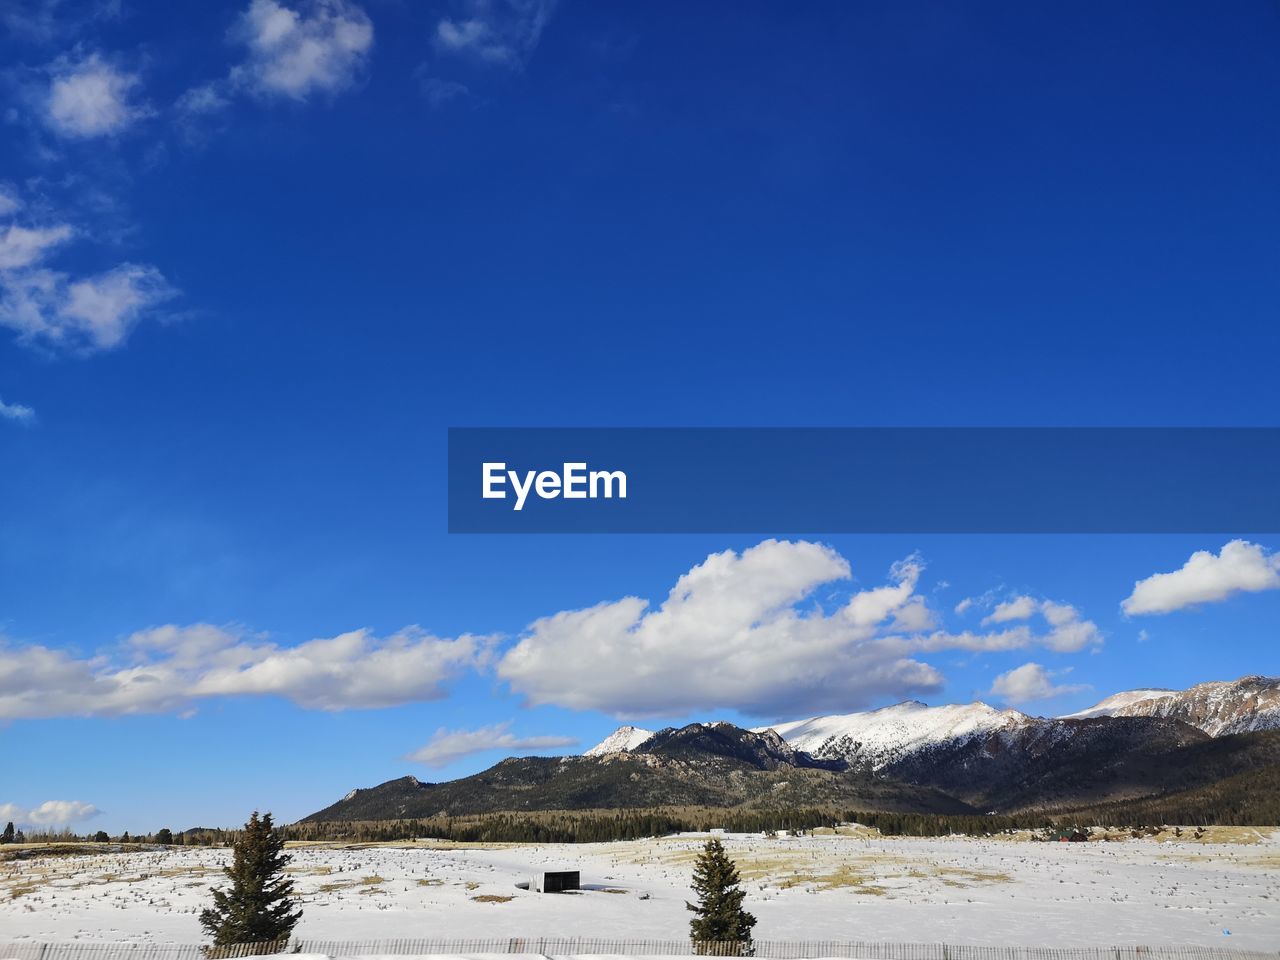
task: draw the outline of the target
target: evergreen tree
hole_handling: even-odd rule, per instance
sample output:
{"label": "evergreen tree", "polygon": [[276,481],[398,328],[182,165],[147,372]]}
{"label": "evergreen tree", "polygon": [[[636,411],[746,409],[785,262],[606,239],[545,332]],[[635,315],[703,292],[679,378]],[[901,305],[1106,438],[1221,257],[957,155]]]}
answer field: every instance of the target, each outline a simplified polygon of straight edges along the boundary
{"label": "evergreen tree", "polygon": [[164,845],[172,845],[174,841],[173,834],[169,828],[163,828],[155,834],[155,842]]}
{"label": "evergreen tree", "polygon": [[95,833],[93,840],[98,843],[104,843],[109,842],[110,838],[108,834],[104,831],[100,830]]}
{"label": "evergreen tree", "polygon": [[293,882],[284,875],[284,868],[292,858],[283,853],[284,837],[274,830],[270,813],[260,817],[256,810],[233,845],[233,864],[223,870],[232,882],[231,890],[213,890],[214,906],[203,910],[200,916],[201,925],[213,938],[214,946],[281,941],[287,939],[302,914],[292,899]]}
{"label": "evergreen tree", "polygon": [[0,843],[7,844],[13,843],[15,840],[15,827],[13,822],[8,822],[2,834],[0,834]]}
{"label": "evergreen tree", "polygon": [[[693,887],[698,896],[698,905],[686,903],[687,908],[697,916],[690,922],[691,937],[699,953],[714,952],[747,957],[752,952],[751,931],[757,919],[743,909],[744,891],[738,887],[740,879],[735,863],[728,857],[719,839],[710,839],[695,861]],[[711,944],[732,944],[730,947],[712,947]]]}

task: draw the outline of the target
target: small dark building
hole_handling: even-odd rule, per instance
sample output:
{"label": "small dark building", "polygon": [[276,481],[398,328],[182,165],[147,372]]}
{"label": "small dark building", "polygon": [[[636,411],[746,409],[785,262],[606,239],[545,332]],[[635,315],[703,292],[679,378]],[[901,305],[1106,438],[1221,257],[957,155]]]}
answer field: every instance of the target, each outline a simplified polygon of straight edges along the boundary
{"label": "small dark building", "polygon": [[580,871],[572,870],[562,871],[545,871],[534,874],[529,885],[531,891],[543,893],[557,893],[569,891],[575,891],[580,889]]}

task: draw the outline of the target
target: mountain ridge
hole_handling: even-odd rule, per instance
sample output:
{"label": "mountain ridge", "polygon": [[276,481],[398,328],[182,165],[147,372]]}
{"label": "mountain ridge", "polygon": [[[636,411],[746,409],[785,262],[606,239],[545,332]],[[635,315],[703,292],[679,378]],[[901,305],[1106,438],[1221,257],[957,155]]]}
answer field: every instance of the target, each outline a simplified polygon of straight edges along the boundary
{"label": "mountain ridge", "polygon": [[[750,728],[755,732],[773,729],[793,747],[821,759],[838,759],[879,771],[918,752],[931,750],[940,744],[1039,727],[1049,730],[1059,721],[1121,716],[1155,716],[1186,721],[1212,736],[1280,728],[1280,679],[1251,674],[1234,681],[1208,681],[1180,691],[1160,688],[1143,688],[1115,693],[1086,710],[1058,717],[1036,717],[1011,708],[999,709],[982,701],[931,706],[914,699],[869,711],[820,716]],[[625,725],[583,755],[590,756],[629,751],[642,746],[653,732]]]}
{"label": "mountain ridge", "polygon": [[1280,765],[1280,680],[1254,676],[1169,692],[1147,689],[1116,694],[1078,716],[1038,717],[981,703],[932,707],[910,700],[877,710],[796,721],[748,730],[727,722],[695,723],[654,731],[625,726],[581,756],[508,758],[479,773],[444,783],[423,783],[410,776],[350,792],[343,799],[305,818],[304,822],[421,818],[505,812],[691,806],[760,809],[812,807],[942,814],[1064,809],[1160,797]]}
{"label": "mountain ridge", "polygon": [[1280,729],[1280,678],[1270,678],[1260,675],[1249,675],[1233,681],[1208,681],[1180,691],[1141,690],[1124,692],[1105,699],[1093,707],[1063,719],[1104,716],[1155,716],[1183,720],[1213,736]]}

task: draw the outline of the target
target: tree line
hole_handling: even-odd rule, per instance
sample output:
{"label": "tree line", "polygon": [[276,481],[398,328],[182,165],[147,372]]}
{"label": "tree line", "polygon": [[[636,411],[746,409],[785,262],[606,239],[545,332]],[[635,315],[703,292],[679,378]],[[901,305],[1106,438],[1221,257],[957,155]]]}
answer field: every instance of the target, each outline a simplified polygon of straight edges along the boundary
{"label": "tree line", "polygon": [[297,823],[282,828],[289,840],[314,841],[381,842],[425,838],[467,842],[545,842],[584,843],[639,839],[683,832],[703,832],[718,828],[733,833],[757,833],[783,831],[804,831],[837,825],[843,815],[839,810],[818,808],[763,810],[741,810],[729,808],[678,807],[653,809],[500,813],[382,821],[342,821]]}

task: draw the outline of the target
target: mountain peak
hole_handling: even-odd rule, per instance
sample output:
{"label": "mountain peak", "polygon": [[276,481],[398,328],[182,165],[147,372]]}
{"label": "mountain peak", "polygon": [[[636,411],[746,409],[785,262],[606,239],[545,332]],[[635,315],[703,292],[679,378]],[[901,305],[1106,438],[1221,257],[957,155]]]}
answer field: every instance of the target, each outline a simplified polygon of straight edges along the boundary
{"label": "mountain peak", "polygon": [[602,741],[584,753],[583,756],[594,757],[617,753],[629,752],[654,736],[654,732],[649,730],[630,725],[625,725],[620,727]]}
{"label": "mountain peak", "polygon": [[666,728],[656,733],[638,748],[638,752],[674,760],[686,760],[720,757],[749,764],[759,769],[768,770],[789,766],[808,766],[813,764],[809,757],[801,755],[774,730],[770,728],[754,731],[743,729],[731,723],[721,721],[712,723],[692,723],[679,728]]}

